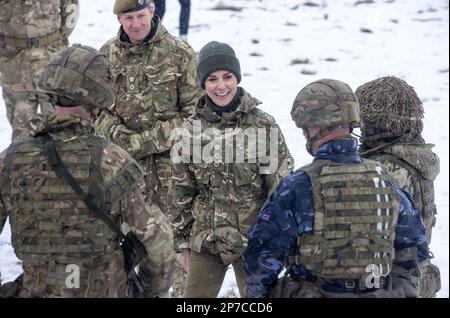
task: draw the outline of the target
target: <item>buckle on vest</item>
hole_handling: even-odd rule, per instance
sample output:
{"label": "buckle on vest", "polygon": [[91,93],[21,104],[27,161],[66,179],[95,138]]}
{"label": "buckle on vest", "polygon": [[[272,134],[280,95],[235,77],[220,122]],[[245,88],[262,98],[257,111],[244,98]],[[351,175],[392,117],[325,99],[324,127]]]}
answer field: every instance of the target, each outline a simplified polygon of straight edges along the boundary
{"label": "buckle on vest", "polygon": [[345,287],[348,289],[355,289],[356,285],[356,281],[354,280],[345,280]]}
{"label": "buckle on vest", "polygon": [[31,49],[31,48],[35,47],[33,48],[39,48],[40,44],[39,38],[29,38],[26,40],[27,44],[27,48]]}

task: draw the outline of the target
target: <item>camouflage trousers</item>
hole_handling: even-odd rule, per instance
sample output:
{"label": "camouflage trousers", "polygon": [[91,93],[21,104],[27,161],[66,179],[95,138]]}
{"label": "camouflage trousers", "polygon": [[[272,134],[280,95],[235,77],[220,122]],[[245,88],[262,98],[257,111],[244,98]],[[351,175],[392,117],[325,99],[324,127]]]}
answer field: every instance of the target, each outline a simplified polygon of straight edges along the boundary
{"label": "camouflage trousers", "polygon": [[184,268],[182,264],[182,257],[181,253],[177,253],[176,255],[175,266],[176,267],[175,272],[175,278],[174,282],[171,287],[173,288],[170,292],[170,297],[173,298],[179,298],[183,297],[187,276],[187,272]]}
{"label": "camouflage trousers", "polygon": [[64,41],[59,41],[41,48],[23,49],[13,47],[0,43],[0,83],[2,87],[8,120],[12,126],[13,134],[13,139],[28,135],[28,123],[29,117],[37,112],[38,105],[41,105],[41,112],[48,112],[53,110],[48,101],[47,97],[36,92],[36,72],[46,65],[54,53],[67,47]]}
{"label": "camouflage trousers", "polygon": [[441,289],[441,281],[439,268],[428,260],[420,263],[420,268],[422,273],[421,277],[413,280],[418,292],[419,297],[424,298],[432,298],[436,297],[436,293]]}
{"label": "camouflage trousers", "polygon": [[[189,267],[184,296],[186,298],[213,298],[217,297],[223,283],[228,266],[223,263],[220,257],[214,255],[208,252],[198,253],[191,251]],[[242,259],[238,259],[232,263],[233,269],[235,273],[237,283],[241,297],[246,296],[245,287],[245,276]]]}

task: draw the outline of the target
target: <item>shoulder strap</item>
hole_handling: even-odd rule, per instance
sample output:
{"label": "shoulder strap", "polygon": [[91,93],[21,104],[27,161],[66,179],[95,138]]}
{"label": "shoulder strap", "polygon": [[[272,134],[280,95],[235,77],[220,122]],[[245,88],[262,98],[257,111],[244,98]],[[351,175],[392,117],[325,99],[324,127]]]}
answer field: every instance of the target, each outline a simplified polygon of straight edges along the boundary
{"label": "shoulder strap", "polygon": [[49,134],[43,135],[45,141],[46,153],[50,164],[54,170],[58,177],[66,179],[67,182],[72,188],[75,192],[83,201],[91,212],[92,212],[108,226],[112,231],[118,235],[121,242],[124,235],[120,229],[109,217],[104,211],[99,208],[97,204],[93,201],[89,194],[86,194],[64,164],[56,150],[54,141]]}
{"label": "shoulder strap", "polygon": [[129,278],[132,282],[129,293],[134,297],[143,297],[146,293],[143,281],[142,274],[136,272],[135,267],[146,257],[147,253],[145,248],[141,242],[130,232],[124,235],[121,230],[109,217],[102,209],[100,209],[90,196],[83,191],[71,173],[70,173],[57,153],[54,141],[48,133],[43,135],[45,141],[46,153],[50,164],[58,176],[65,179],[75,192],[83,201],[91,212],[92,212],[108,226],[112,231],[118,235],[120,244],[124,254],[124,268]]}

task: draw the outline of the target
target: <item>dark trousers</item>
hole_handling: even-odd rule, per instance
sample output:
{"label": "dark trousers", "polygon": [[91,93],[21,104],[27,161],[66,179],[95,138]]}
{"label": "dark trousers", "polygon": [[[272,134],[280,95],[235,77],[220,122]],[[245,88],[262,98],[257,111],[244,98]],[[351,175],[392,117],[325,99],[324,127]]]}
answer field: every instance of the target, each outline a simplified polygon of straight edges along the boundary
{"label": "dark trousers", "polygon": [[[180,35],[187,35],[188,31],[190,15],[191,0],[179,0],[181,7],[179,21]],[[166,1],[164,0],[156,0],[155,3],[155,14],[160,17],[161,21],[163,18],[165,13],[166,5]]]}

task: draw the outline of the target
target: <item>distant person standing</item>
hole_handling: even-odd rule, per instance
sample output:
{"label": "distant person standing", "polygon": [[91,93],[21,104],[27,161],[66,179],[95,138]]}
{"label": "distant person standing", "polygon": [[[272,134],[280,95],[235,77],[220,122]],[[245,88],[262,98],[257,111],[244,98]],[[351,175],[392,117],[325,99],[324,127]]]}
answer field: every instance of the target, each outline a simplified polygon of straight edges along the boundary
{"label": "distant person standing", "polygon": [[[187,36],[188,32],[190,15],[191,1],[189,0],[178,0],[181,6],[179,20],[179,36],[182,41],[187,42]],[[155,14],[162,20],[165,14],[166,2],[165,0],[155,0]]]}
{"label": "distant person standing", "polygon": [[8,120],[13,129],[12,139],[28,135],[27,125],[29,117],[37,112],[38,103],[43,112],[53,111],[46,99],[36,93],[35,78],[34,74],[47,64],[53,54],[67,47],[68,39],[76,24],[79,12],[78,0],[52,0],[44,1],[30,0],[22,1],[2,0],[0,14],[0,83],[2,87]]}

